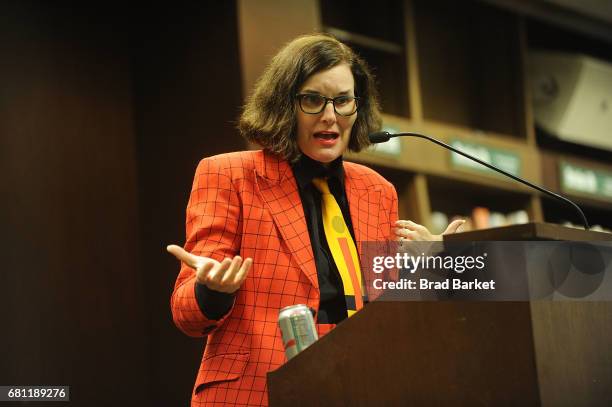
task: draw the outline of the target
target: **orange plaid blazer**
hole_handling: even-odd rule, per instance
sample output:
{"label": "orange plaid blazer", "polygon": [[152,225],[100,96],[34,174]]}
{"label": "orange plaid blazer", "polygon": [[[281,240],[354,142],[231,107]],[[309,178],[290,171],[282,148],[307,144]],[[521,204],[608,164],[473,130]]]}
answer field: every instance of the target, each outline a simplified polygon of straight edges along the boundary
{"label": "orange plaid blazer", "polygon": [[[252,257],[253,265],[244,284],[237,292],[232,310],[219,321],[208,320],[199,309],[195,296],[195,272],[183,263],[171,299],[171,306],[174,322],[187,335],[195,337],[208,336],[192,396],[192,406],[220,404],[267,405],[266,373],[280,366],[286,359],[277,320],[279,311],[283,307],[302,303],[319,310],[318,277],[306,222],[295,178],[289,163],[261,150],[225,154],[203,159],[198,165],[187,209],[185,250],[197,255],[214,258],[219,261],[240,254],[243,258]],[[344,162],[345,184],[357,246],[362,242],[388,240],[391,235],[391,227],[397,219],[397,195],[393,186],[373,170],[357,164]],[[334,326],[320,324],[317,329],[322,336]]]}

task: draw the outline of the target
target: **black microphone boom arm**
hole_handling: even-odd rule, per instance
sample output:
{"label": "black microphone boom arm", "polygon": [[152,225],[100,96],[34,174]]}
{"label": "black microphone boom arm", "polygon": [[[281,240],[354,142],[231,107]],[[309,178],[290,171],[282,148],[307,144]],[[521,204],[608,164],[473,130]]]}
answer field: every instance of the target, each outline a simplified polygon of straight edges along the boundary
{"label": "black microphone boom arm", "polygon": [[406,132],[391,134],[385,131],[370,134],[369,137],[371,143],[380,143],[388,141],[391,138],[401,136],[414,137],[426,139],[432,142],[474,161],[492,170],[500,173],[516,181],[524,184],[554,198],[570,205],[577,211],[582,219],[586,231],[589,230],[589,225],[585,215],[581,208],[576,204],[570,200],[560,195],[546,189],[521,178],[475,157],[432,137],[417,133],[410,132]]}

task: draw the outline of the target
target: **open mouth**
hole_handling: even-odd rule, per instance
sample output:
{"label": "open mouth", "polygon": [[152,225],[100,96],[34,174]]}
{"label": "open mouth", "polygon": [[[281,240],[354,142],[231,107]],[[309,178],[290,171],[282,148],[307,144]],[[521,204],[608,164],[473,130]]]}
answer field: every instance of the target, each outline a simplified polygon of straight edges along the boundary
{"label": "open mouth", "polygon": [[319,132],[314,134],[314,137],[319,139],[326,140],[333,140],[338,138],[339,136],[339,134],[334,132]]}

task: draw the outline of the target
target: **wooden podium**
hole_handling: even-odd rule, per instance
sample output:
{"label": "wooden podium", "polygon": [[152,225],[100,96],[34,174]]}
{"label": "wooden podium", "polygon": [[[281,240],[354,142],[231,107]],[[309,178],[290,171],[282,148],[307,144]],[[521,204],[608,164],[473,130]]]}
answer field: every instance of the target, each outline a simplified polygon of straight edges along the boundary
{"label": "wooden podium", "polygon": [[[612,405],[612,302],[570,302],[535,301],[531,302],[373,302],[277,370],[267,373],[270,406],[301,406],[324,405],[334,406],[427,405],[516,405],[577,406]],[[451,235],[448,240],[457,241],[498,240],[612,240],[612,234],[585,231],[545,224],[526,224]]]}

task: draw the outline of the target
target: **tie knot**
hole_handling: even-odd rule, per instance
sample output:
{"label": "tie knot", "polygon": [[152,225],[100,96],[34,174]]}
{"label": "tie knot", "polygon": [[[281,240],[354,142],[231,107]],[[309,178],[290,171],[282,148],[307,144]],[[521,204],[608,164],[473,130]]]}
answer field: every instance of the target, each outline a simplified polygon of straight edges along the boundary
{"label": "tie knot", "polygon": [[312,182],[317,189],[323,194],[331,194],[328,184],[327,180],[324,178],[313,178]]}

